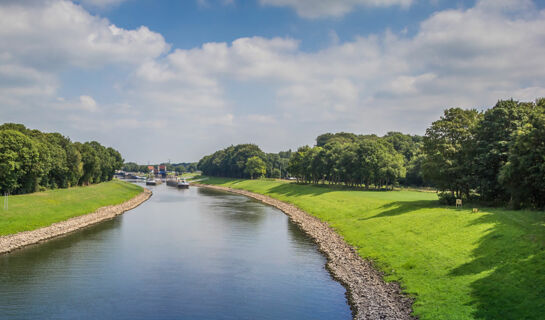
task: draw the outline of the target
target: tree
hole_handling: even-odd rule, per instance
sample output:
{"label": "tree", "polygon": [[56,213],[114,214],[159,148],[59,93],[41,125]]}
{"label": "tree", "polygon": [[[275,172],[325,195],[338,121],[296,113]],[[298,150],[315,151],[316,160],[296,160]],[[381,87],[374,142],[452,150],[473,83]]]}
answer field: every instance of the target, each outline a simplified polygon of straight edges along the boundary
{"label": "tree", "polygon": [[37,146],[30,138],[19,132],[14,130],[0,130],[0,189],[2,192],[23,193],[35,191],[38,184],[38,178],[41,174],[39,163],[39,155]]}
{"label": "tree", "polygon": [[306,174],[305,169],[304,161],[307,153],[309,152],[310,148],[309,146],[305,146],[298,148],[298,150],[292,154],[292,156],[289,161],[288,170],[291,175],[295,176],[298,182],[306,180],[305,175]]}
{"label": "tree", "polygon": [[245,172],[250,175],[251,179],[254,179],[254,177],[261,177],[265,175],[266,171],[266,165],[264,161],[259,157],[258,156],[249,157],[245,165]]}
{"label": "tree", "polygon": [[526,124],[520,129],[515,131],[512,139],[509,145],[509,153],[508,160],[504,166],[500,170],[499,180],[503,186],[507,189],[511,196],[511,204],[516,208],[524,206],[543,208],[545,207],[545,100],[538,100],[537,108],[533,109]]}
{"label": "tree", "polygon": [[246,166],[248,159],[255,156],[260,158],[264,162],[267,156],[261,151],[257,145],[251,144],[241,144],[234,146],[230,146],[224,149],[217,151],[210,155],[203,157],[199,162],[197,166],[205,175],[230,177],[237,178],[241,178],[250,177],[246,170]]}
{"label": "tree", "polygon": [[509,157],[509,150],[513,134],[521,129],[527,123],[534,104],[522,103],[512,100],[498,101],[496,105],[484,113],[483,118],[475,129],[475,141],[474,170],[477,190],[483,200],[489,201],[504,202],[509,201],[510,196],[504,185],[498,183],[498,178],[500,170],[507,162]]}
{"label": "tree", "polygon": [[426,130],[423,149],[426,157],[422,166],[425,179],[429,180],[439,189],[443,191],[450,191],[454,196],[459,197],[463,194],[468,198],[473,180],[471,173],[471,166],[472,160],[470,156],[474,141],[473,133],[481,115],[475,110],[465,110],[458,108],[452,108],[444,111],[444,115],[438,120],[432,123],[431,127]]}
{"label": "tree", "polygon": [[323,134],[317,137],[316,140],[316,146],[321,147],[325,146],[327,143],[334,142],[338,142],[342,144],[345,143],[350,143],[354,142],[358,139],[358,135],[351,133],[342,132],[338,133],[334,133],[336,134],[329,133]]}

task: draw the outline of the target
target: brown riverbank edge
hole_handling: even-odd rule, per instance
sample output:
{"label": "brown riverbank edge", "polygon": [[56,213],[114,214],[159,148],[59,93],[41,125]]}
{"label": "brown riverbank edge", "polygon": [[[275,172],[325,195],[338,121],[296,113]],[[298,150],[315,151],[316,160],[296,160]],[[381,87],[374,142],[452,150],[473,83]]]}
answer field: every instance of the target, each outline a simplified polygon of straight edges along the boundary
{"label": "brown riverbank edge", "polygon": [[244,190],[212,185],[191,183],[195,186],[230,192],[250,197],[272,206],[282,211],[317,243],[319,250],[327,256],[327,268],[334,278],[340,282],[347,290],[348,301],[353,311],[353,319],[417,319],[411,316],[413,299],[403,294],[398,283],[391,282],[387,283],[383,279],[383,274],[374,267],[371,262],[360,257],[354,248],[345,242],[343,238],[324,222],[304,211],[292,205],[270,197]]}
{"label": "brown riverbank edge", "polygon": [[49,239],[67,234],[78,230],[113,218],[140,205],[152,196],[152,192],[144,187],[144,191],[131,199],[120,204],[102,207],[91,213],[71,218],[67,220],[55,223],[49,226],[30,231],[26,231],[10,235],[0,236],[0,254],[4,254],[23,247],[41,242]]}

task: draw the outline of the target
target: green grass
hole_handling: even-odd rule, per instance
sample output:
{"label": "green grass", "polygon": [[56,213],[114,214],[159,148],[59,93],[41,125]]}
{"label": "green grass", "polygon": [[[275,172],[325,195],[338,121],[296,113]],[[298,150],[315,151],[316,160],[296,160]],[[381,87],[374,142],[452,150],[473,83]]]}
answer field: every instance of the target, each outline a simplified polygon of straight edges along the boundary
{"label": "green grass", "polygon": [[189,178],[195,178],[195,177],[200,175],[200,172],[184,172],[181,176],[185,178],[191,179]]}
{"label": "green grass", "polygon": [[117,180],[84,187],[77,187],[66,189],[59,189],[22,195],[9,196],[9,210],[4,210],[0,209],[0,236],[25,231],[33,230],[42,227],[74,217],[93,212],[97,209],[104,206],[118,204],[127,201],[143,191],[143,187]]}
{"label": "green grass", "polygon": [[356,247],[361,256],[372,259],[379,268],[386,273],[386,280],[400,282],[405,291],[415,298],[414,313],[422,319],[543,319],[545,312],[545,212],[480,208],[480,212],[473,214],[471,208],[456,209],[439,205],[435,193],[412,191],[354,191],[324,186],[299,185],[276,180],[240,180],[212,178],[201,183],[216,184],[256,192],[293,204],[327,222],[351,244]]}

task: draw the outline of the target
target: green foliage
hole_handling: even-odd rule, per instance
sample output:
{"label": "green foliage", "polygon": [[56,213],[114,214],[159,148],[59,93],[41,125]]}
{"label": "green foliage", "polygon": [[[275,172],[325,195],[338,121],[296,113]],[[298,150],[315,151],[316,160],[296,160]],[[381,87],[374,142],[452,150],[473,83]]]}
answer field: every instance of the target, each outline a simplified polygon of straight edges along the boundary
{"label": "green foliage", "polygon": [[0,236],[26,231],[32,230],[50,225],[77,216],[93,212],[97,209],[104,206],[118,204],[127,201],[143,191],[142,187],[129,183],[115,180],[108,182],[94,185],[87,187],[76,187],[68,189],[64,189],[50,190],[43,192],[21,195],[11,196],[9,200],[9,210],[4,210],[0,211]]}
{"label": "green foliage", "polygon": [[245,166],[245,173],[249,175],[252,180],[256,177],[262,177],[265,175],[266,171],[266,165],[264,161],[260,158],[258,156],[254,156],[247,159]]}
{"label": "green foliage", "polygon": [[472,110],[464,110],[457,108],[448,109],[440,120],[436,121],[427,130],[424,139],[424,158],[421,165],[423,176],[441,191],[451,192],[451,198],[464,198],[468,199],[477,197],[481,201],[495,205],[511,203],[515,207],[528,207],[543,208],[545,204],[544,182],[545,156],[543,125],[545,110],[545,99],[539,99],[534,103],[520,102],[512,100],[500,101],[492,108],[482,113]]}
{"label": "green foliage", "polygon": [[499,181],[504,185],[509,192],[513,206],[518,207],[524,206],[540,208],[545,208],[545,105],[544,100],[541,100],[539,105],[533,109],[528,120],[520,130],[515,131],[509,144],[509,152],[507,161],[500,171]]}
{"label": "green foliage", "polygon": [[519,211],[485,208],[474,214],[470,206],[459,209],[438,205],[436,193],[401,191],[388,192],[343,190],[345,187],[305,185],[275,181],[210,178],[203,183],[217,184],[264,194],[296,206],[326,222],[350,244],[355,247],[360,256],[371,259],[385,274],[386,280],[400,282],[404,291],[415,298],[413,309],[418,319],[542,319],[545,312],[545,275],[542,270],[545,263],[545,216],[543,212],[533,211]]}
{"label": "green foliage", "polygon": [[240,178],[248,178],[251,176],[246,169],[246,165],[249,159],[253,157],[259,157],[264,163],[266,159],[266,156],[264,152],[260,150],[258,146],[253,144],[240,144],[235,146],[231,146],[225,149],[217,151],[211,155],[203,157],[196,167],[206,175]]}
{"label": "green foliage", "polygon": [[322,147],[329,143],[334,143],[334,142],[342,144],[347,143],[352,143],[358,140],[358,136],[352,133],[341,132],[339,133],[334,133],[336,134],[329,133],[323,134],[317,137],[316,140],[316,146],[321,147]]}
{"label": "green foliage", "polygon": [[7,123],[0,126],[0,180],[0,192],[8,191],[16,194],[32,192],[45,189],[66,188],[72,186],[111,180],[116,169],[121,167],[123,160],[119,152],[111,148],[105,148],[97,142],[83,143],[73,143],[67,138],[58,133],[44,133],[37,130],[31,130],[20,124]]}
{"label": "green foliage", "polygon": [[511,100],[500,101],[492,108],[484,112],[483,118],[475,130],[475,144],[474,169],[476,182],[475,186],[482,200],[493,202],[505,202],[509,201],[510,195],[503,184],[498,183],[498,176],[501,169],[507,162],[509,157],[509,150],[514,133],[522,129],[523,125],[528,122],[529,115],[532,109],[532,105],[527,103],[521,103]]}
{"label": "green foliage", "polygon": [[443,191],[447,190],[452,192],[458,198],[464,195],[469,198],[470,192],[473,180],[470,174],[472,162],[471,155],[474,141],[473,138],[473,131],[477,124],[480,118],[480,114],[475,110],[465,110],[458,108],[446,109],[441,119],[432,123],[431,127],[426,130],[426,134],[424,138],[424,150],[426,157],[422,166],[424,177],[435,185],[439,190]]}
{"label": "green foliage", "polygon": [[37,188],[36,180],[40,174],[40,160],[37,145],[32,139],[17,131],[11,130],[0,130],[0,187],[1,191],[15,193],[32,192]]}
{"label": "green foliage", "polygon": [[[353,136],[353,140],[345,139],[347,134],[343,134],[341,141],[333,137],[323,146],[310,147],[306,146],[299,148],[292,156],[289,162],[288,171],[300,181],[311,183],[328,182],[334,184],[342,183],[351,186],[360,186],[380,188],[397,184],[399,180],[405,177],[406,172],[404,156],[394,149],[393,145],[386,140],[375,136]],[[323,140],[321,135],[316,141]]]}

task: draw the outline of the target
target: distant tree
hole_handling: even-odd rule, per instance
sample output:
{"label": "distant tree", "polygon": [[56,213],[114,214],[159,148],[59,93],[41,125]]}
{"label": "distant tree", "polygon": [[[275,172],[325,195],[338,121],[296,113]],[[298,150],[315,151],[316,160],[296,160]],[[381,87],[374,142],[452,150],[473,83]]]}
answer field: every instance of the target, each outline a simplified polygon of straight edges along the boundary
{"label": "distant tree", "polygon": [[259,157],[258,156],[249,157],[245,165],[245,172],[249,175],[252,180],[256,177],[261,177],[265,175],[266,171],[266,165],[264,161]]}
{"label": "distant tree", "polygon": [[330,133],[323,134],[317,137],[316,140],[316,146],[321,147],[325,146],[326,144],[334,141],[342,144],[343,143],[348,143],[355,142],[358,138],[357,134],[343,132],[339,132],[334,134]]}
{"label": "distant tree", "polygon": [[257,145],[251,144],[240,144],[235,146],[230,146],[224,149],[217,151],[210,155],[203,157],[198,163],[197,168],[202,171],[205,175],[230,177],[237,178],[241,178],[250,177],[246,169],[247,160],[255,156],[259,158],[265,163],[266,155],[259,148]]}
{"label": "distant tree", "polygon": [[138,172],[140,167],[139,166],[137,163],[133,162],[126,162],[128,163],[124,163],[122,169],[127,172]]}
{"label": "distant tree", "polygon": [[292,154],[292,156],[289,161],[288,170],[289,173],[296,178],[298,182],[301,181],[306,181],[306,167],[304,163],[305,162],[306,154],[309,152],[310,148],[309,146],[305,146],[298,148],[298,150]]}

